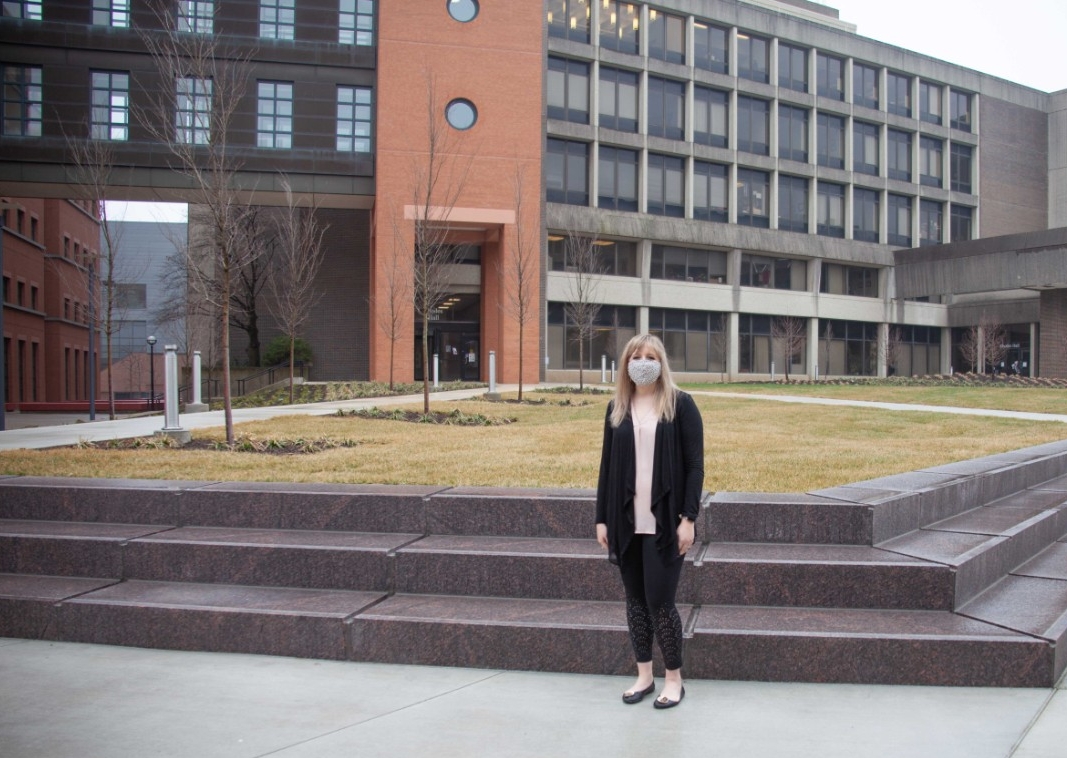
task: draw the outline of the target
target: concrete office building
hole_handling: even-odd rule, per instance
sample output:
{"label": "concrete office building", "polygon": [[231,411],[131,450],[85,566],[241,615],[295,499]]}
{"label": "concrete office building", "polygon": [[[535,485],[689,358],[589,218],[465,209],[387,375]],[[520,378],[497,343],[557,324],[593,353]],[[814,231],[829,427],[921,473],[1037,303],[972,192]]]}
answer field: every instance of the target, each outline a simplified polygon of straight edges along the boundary
{"label": "concrete office building", "polygon": [[[498,380],[515,381],[519,374],[518,326],[508,306],[523,239],[538,238],[537,317],[524,328],[524,380],[571,378],[578,367],[577,331],[564,304],[575,299],[574,240],[593,240],[603,272],[589,298],[601,304],[595,333],[581,352],[592,370],[639,329],[662,334],[678,369],[690,378],[732,379],[777,376],[921,374],[970,369],[960,346],[977,324],[1003,326],[1011,352],[1003,359],[1028,374],[1067,373],[1067,360],[1054,356],[1067,327],[1063,294],[1067,214],[1067,93],[1045,93],[859,36],[833,9],[801,0],[669,0],[657,3],[569,0],[506,4],[460,0],[222,0],[166,3],[168,21],[187,34],[213,35],[250,64],[250,76],[227,139],[240,163],[235,179],[253,203],[279,205],[283,173],[303,196],[313,196],[328,227],[323,292],[307,334],[317,356],[314,379],[406,379],[421,376],[420,325],[406,313],[390,336],[385,328],[395,272],[411,272],[415,224],[423,219],[469,253],[448,274],[447,305],[434,312],[429,333],[445,378],[486,378],[488,352],[497,353]],[[212,99],[204,82],[163,82],[140,34],[164,23],[140,0],[48,0],[3,4],[5,116],[0,142],[0,192],[61,198],[69,195],[64,130],[76,123],[116,148],[116,198],[192,200],[190,191],[137,115],[155,96],[175,88],[174,127],[178,139],[209,139]],[[430,113],[449,141],[444,189],[429,203],[420,194],[433,151],[426,131]],[[788,322],[802,331],[791,351],[771,335]],[[977,277],[955,276],[951,265],[985,273]],[[1006,264],[1018,277],[998,276]]]}

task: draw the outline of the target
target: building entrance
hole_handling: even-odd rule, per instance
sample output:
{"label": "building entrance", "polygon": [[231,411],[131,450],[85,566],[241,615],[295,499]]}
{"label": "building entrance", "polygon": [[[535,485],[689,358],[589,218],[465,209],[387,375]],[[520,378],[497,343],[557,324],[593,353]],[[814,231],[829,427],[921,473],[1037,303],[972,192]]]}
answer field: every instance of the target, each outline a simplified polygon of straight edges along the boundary
{"label": "building entrance", "polygon": [[[429,379],[433,378],[433,355],[438,355],[438,377],[441,382],[454,381],[479,381],[481,376],[480,363],[480,296],[476,294],[462,294],[449,297],[435,319],[429,323]],[[415,332],[415,380],[421,382],[424,376],[422,362],[422,322],[417,320]]]}

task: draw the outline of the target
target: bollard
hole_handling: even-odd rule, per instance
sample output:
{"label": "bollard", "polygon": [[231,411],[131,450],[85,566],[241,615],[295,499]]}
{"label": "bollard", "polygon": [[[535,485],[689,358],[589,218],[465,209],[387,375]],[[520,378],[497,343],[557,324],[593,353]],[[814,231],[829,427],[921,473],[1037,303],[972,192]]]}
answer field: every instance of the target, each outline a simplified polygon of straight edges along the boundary
{"label": "bollard", "polygon": [[600,383],[606,383],[607,365],[607,356],[602,353],[601,370],[601,376]]}
{"label": "bollard", "polygon": [[439,387],[439,357],[437,353],[433,353],[433,386],[435,389]]}
{"label": "bollard", "polygon": [[770,381],[773,382],[775,381],[775,363],[772,361],[770,365]]}
{"label": "bollard", "polygon": [[611,380],[613,384],[616,382],[616,363],[613,359],[611,362]]}
{"label": "bollard", "polygon": [[191,438],[191,432],[180,427],[179,422],[178,358],[176,345],[165,345],[165,366],[164,377],[165,381],[164,412],[164,427],[156,432],[157,435],[170,437],[180,444],[186,444]]}
{"label": "bollard", "polygon": [[489,353],[489,394],[496,394],[496,364],[495,351],[491,350]]}
{"label": "bollard", "polygon": [[191,379],[191,400],[186,403],[186,413],[198,413],[208,411],[210,407],[202,402],[202,363],[200,351],[194,351],[193,356]]}

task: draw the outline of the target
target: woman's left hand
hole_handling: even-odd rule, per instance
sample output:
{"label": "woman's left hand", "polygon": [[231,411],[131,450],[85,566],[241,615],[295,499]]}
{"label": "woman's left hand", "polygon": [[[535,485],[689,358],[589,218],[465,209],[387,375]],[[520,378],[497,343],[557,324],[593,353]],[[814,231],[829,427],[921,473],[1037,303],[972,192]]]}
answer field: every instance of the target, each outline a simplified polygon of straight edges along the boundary
{"label": "woman's left hand", "polygon": [[685,555],[694,542],[695,538],[695,523],[683,518],[680,522],[677,528],[677,532],[679,551],[679,555]]}

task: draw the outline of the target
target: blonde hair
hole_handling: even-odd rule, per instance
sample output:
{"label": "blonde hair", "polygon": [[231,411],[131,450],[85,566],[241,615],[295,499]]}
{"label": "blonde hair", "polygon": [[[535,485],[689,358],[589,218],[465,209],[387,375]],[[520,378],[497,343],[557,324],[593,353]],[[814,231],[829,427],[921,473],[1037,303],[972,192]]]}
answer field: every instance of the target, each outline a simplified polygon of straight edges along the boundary
{"label": "blonde hair", "polygon": [[649,349],[655,354],[661,365],[661,373],[655,384],[657,414],[659,419],[665,421],[673,421],[675,413],[675,402],[678,389],[673,380],[663,343],[657,336],[642,334],[631,338],[624,348],[620,356],[617,372],[617,382],[610,422],[612,427],[618,427],[630,412],[630,406],[635,390],[635,384],[630,378],[627,368],[631,357],[640,350]]}

